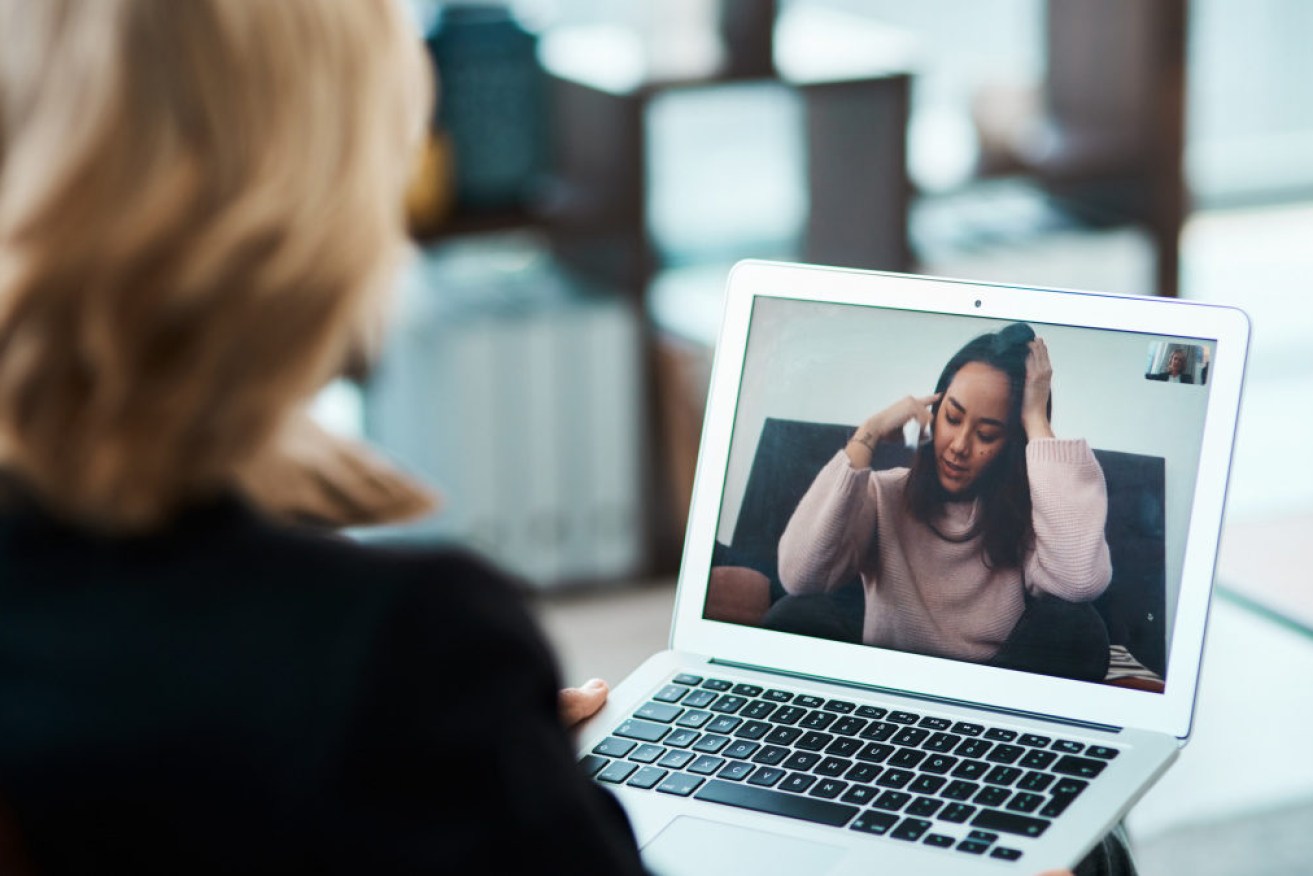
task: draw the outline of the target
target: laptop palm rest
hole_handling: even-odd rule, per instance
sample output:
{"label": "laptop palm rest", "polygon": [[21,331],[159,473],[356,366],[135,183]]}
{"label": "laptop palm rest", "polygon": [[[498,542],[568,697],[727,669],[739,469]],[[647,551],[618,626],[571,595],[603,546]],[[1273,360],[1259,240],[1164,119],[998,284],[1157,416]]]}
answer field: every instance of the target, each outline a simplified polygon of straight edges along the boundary
{"label": "laptop palm rest", "polygon": [[723,876],[727,873],[780,874],[795,876],[800,873],[822,874],[828,871],[846,855],[846,848],[773,834],[734,825],[682,815],[674,820],[643,849],[644,861],[653,872],[675,876]]}

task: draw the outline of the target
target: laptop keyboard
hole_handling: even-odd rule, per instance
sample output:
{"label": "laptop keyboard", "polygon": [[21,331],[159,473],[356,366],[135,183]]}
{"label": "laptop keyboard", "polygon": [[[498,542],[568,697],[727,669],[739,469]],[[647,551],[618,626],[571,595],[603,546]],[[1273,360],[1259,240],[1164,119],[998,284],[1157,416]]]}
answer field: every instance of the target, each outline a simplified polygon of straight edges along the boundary
{"label": "laptop keyboard", "polygon": [[680,673],[580,760],[587,773],[598,781],[738,807],[1003,860],[1019,860],[1023,853],[1013,838],[1039,838],[1120,752],[1113,748],[907,711]]}

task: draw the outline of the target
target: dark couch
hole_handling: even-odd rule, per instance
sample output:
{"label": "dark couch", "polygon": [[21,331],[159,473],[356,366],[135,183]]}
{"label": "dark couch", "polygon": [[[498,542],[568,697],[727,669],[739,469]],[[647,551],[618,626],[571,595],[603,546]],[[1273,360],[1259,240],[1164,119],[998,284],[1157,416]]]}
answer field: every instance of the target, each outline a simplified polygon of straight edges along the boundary
{"label": "dark couch", "polygon": [[[777,551],[779,539],[796,506],[818,472],[854,432],[854,426],[766,418],[730,545],[717,545],[706,616],[745,623],[760,619],[761,610],[785,595],[778,576]],[[1140,663],[1161,677],[1165,677],[1164,463],[1162,458],[1095,449],[1107,483],[1109,510],[1105,532],[1114,572],[1108,589],[1094,604],[1107,627],[1110,643],[1125,647]],[[881,443],[871,466],[878,469],[909,465],[910,449]],[[859,580],[855,579],[836,592],[836,599],[849,603],[854,616],[860,616],[865,598]],[[769,594],[754,592],[758,576],[735,576],[733,570],[753,569],[768,581]]]}

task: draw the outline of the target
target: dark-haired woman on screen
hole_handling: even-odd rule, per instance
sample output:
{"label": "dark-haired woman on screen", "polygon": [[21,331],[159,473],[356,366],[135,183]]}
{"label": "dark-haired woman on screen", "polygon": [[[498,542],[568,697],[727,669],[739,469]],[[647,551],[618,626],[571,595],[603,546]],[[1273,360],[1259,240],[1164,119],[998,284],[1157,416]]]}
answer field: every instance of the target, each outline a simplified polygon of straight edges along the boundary
{"label": "dark-haired woman on screen", "polygon": [[[826,594],[860,573],[866,606],[859,630],[848,625],[849,635],[869,645],[1100,681],[1107,664],[1107,634],[1092,607],[1073,613],[1062,608],[1092,601],[1103,593],[1112,575],[1104,533],[1108,498],[1101,468],[1084,439],[1057,439],[1050,424],[1052,369],[1046,345],[1027,324],[1018,323],[968,342],[945,366],[932,394],[906,398],[869,417],[815,479],[787,526],[779,545],[780,578],[787,592],[803,599],[782,599],[767,618],[768,625],[803,633],[817,621],[812,594]],[[871,471],[877,441],[901,440],[909,422],[923,435],[910,467]],[[820,616],[820,624],[845,622]]]}

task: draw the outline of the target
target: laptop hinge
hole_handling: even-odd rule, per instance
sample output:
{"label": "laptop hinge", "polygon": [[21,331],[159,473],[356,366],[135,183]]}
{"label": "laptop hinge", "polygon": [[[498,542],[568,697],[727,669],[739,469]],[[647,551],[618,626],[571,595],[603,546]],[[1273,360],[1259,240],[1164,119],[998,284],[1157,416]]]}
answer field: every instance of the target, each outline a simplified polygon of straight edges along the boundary
{"label": "laptop hinge", "polygon": [[1050,723],[1104,732],[1119,733],[1125,728],[1119,726],[1078,720],[1024,710],[1004,708],[974,701],[929,695],[903,689],[859,683],[769,667],[744,663],[712,657],[710,663],[795,679],[821,683],[875,693],[884,693],[927,702],[964,707],[995,714],[1014,716]]}

